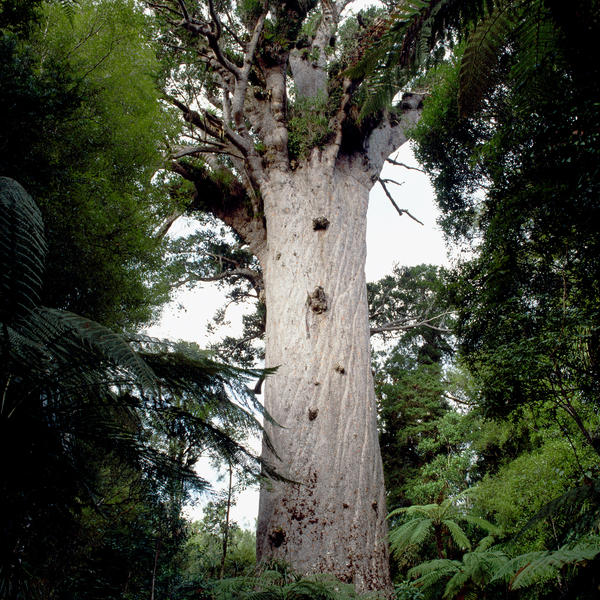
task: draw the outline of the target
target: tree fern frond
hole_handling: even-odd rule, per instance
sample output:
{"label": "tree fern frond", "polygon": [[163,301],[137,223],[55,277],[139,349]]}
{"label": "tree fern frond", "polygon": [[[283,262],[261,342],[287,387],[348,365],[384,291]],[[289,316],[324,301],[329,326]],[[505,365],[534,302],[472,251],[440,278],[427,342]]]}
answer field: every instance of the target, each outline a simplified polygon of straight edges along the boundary
{"label": "tree fern frond", "polygon": [[443,599],[451,599],[455,597],[465,586],[468,582],[470,578],[468,573],[463,570],[459,570],[453,575],[447,583],[444,590]]}
{"label": "tree fern frond", "polygon": [[460,570],[461,563],[457,561],[446,559],[435,559],[437,560],[428,561],[414,567],[408,571],[407,575],[411,578],[415,578],[414,585],[424,589],[431,587],[438,584],[442,581],[453,576]]}
{"label": "tree fern frond", "polygon": [[8,324],[18,316],[24,314],[39,304],[44,268],[44,261],[47,249],[44,233],[44,226],[40,210],[20,184],[10,178],[0,177],[0,320]]}
{"label": "tree fern frond", "polygon": [[423,516],[429,518],[431,518],[433,511],[439,510],[440,505],[436,504],[431,504],[427,505],[413,505],[406,507],[402,507],[395,509],[388,514],[388,519],[394,516],[402,514],[412,515],[415,514]]}
{"label": "tree fern frond", "polygon": [[472,548],[470,542],[466,535],[460,526],[454,521],[450,519],[444,519],[442,522],[444,526],[448,529],[453,540],[458,547],[463,550]]}
{"label": "tree fern frond", "polygon": [[515,535],[516,539],[533,526],[549,518],[559,514],[564,515],[568,515],[577,523],[582,522],[587,524],[589,513],[597,519],[598,513],[598,506],[600,503],[600,479],[589,480],[583,485],[572,488],[544,505],[528,520],[520,531]]}
{"label": "tree fern frond", "polygon": [[420,577],[437,572],[447,574],[453,573],[460,568],[461,564],[459,561],[448,559],[435,559],[433,560],[424,562],[410,569],[407,574],[410,578]]}
{"label": "tree fern frond", "polygon": [[600,536],[588,536],[572,544],[567,544],[554,551],[542,551],[532,552],[517,556],[498,568],[493,580],[501,580],[510,581],[510,589],[519,589],[555,578],[562,568],[567,565],[572,565],[576,566],[589,560],[596,558],[600,553]]}
{"label": "tree fern frond", "polygon": [[513,3],[509,0],[502,2],[496,3],[491,13],[479,23],[468,39],[462,58],[460,67],[458,101],[460,116],[464,118],[477,110],[484,96],[496,80],[498,65],[509,33],[515,26],[516,22]]}
{"label": "tree fern frond", "polygon": [[516,574],[510,585],[510,589],[519,589],[527,587],[537,582],[554,578],[559,571],[566,565],[576,565],[595,558],[600,552],[600,537],[596,536],[583,540],[573,545],[564,546],[557,550],[552,552],[546,552],[535,558]]}
{"label": "tree fern frond", "polygon": [[399,557],[411,546],[420,546],[424,541],[431,531],[433,524],[432,519],[418,518],[410,521],[398,527],[391,530],[389,536],[389,540],[391,549],[394,554]]}
{"label": "tree fern frond", "polygon": [[461,517],[461,519],[472,525],[476,526],[490,534],[496,536],[500,535],[501,531],[499,527],[483,518],[466,514]]}
{"label": "tree fern frond", "polygon": [[520,87],[531,84],[532,79],[536,79],[541,70],[540,68],[547,60],[554,60],[557,36],[555,25],[551,19],[548,9],[542,0],[530,3],[516,31],[516,42],[521,50],[520,59],[515,64],[512,70],[511,75],[516,85]]}

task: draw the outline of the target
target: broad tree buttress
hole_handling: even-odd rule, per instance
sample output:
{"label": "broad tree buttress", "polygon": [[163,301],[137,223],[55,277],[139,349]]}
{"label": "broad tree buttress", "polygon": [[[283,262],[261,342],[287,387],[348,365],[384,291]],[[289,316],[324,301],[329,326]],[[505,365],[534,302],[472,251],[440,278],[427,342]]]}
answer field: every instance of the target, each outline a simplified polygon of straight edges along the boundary
{"label": "broad tree buttress", "polygon": [[375,401],[370,368],[369,329],[365,278],[366,218],[369,191],[378,178],[385,159],[406,140],[405,131],[418,119],[421,97],[406,93],[399,107],[359,120],[357,106],[362,80],[349,78],[347,69],[376,38],[385,19],[352,18],[342,25],[349,0],[231,1],[158,0],[150,4],[169,25],[164,47],[188,62],[167,95],[188,124],[186,145],[173,151],[173,170],[194,185],[194,196],[190,209],[208,211],[232,228],[258,260],[259,270],[230,263],[213,280],[226,276],[247,279],[266,305],[266,367],[279,367],[265,382],[264,404],[278,425],[266,427],[277,453],[275,458],[265,446],[263,453],[283,475],[297,483],[270,482],[261,489],[257,539],[258,559],[281,558],[303,573],[330,572],[363,590],[389,587],[384,481],[377,435]]}

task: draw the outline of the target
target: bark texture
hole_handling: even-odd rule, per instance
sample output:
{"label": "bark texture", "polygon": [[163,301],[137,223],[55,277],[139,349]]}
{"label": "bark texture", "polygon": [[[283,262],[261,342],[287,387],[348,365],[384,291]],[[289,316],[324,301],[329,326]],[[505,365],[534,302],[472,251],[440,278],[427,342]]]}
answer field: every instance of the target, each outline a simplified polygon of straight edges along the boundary
{"label": "bark texture", "polygon": [[[277,373],[266,380],[265,406],[280,426],[267,427],[279,457],[278,469],[298,484],[266,483],[261,490],[257,539],[258,558],[283,558],[303,573],[329,572],[363,590],[389,587],[386,516],[383,473],[378,443],[375,401],[370,366],[369,326],[364,268],[366,255],[366,212],[371,181],[362,161],[339,159],[332,169],[315,151],[309,163],[292,173],[273,173],[265,190],[264,202],[269,241],[262,259],[267,303],[266,365],[279,367]],[[314,219],[327,219],[328,227],[314,229]]]}
{"label": "bark texture", "polygon": [[[266,426],[279,457],[273,457],[265,446],[264,457],[295,483],[272,482],[261,489],[257,542],[258,559],[282,558],[302,573],[329,572],[363,590],[390,588],[384,484],[377,434],[375,400],[370,368],[369,326],[364,268],[366,253],[366,216],[369,190],[377,180],[385,159],[406,140],[405,129],[417,120],[423,97],[407,93],[393,113],[381,110],[362,121],[356,97],[365,76],[348,71],[391,25],[391,17],[360,24],[358,39],[342,42],[336,31],[351,0],[280,0],[276,2],[236,3],[238,17],[214,0],[188,5],[187,0],[162,0],[151,4],[179,34],[170,46],[188,53],[190,35],[197,46],[197,59],[207,72],[192,94],[167,96],[189,126],[185,145],[173,152],[173,170],[194,184],[195,192],[188,210],[208,211],[234,229],[260,263],[262,275],[239,267],[221,270],[201,280],[246,277],[266,304],[266,366],[279,368],[266,382],[265,406],[280,426]],[[201,96],[215,109],[209,110],[196,100]],[[192,69],[193,77],[201,76],[203,69]]]}

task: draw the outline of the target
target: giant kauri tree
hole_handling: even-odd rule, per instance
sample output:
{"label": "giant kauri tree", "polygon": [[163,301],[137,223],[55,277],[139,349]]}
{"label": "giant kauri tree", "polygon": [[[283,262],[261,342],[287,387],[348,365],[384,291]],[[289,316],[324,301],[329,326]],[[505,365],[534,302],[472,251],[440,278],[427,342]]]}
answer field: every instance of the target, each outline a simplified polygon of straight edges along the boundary
{"label": "giant kauri tree", "polygon": [[264,453],[291,482],[269,482],[261,488],[257,542],[259,559],[284,559],[302,573],[329,572],[361,589],[382,589],[389,586],[385,497],[370,362],[369,329],[365,275],[366,217],[369,194],[388,155],[406,141],[406,131],[419,118],[421,95],[405,93],[395,109],[389,108],[362,118],[360,106],[370,92],[362,77],[349,69],[390,25],[385,12],[368,11],[352,17],[348,0],[207,0],[158,0],[150,3],[162,25],[165,55],[173,61],[166,97],[180,111],[188,127],[186,143],[172,150],[172,169],[187,182],[194,196],[187,208],[212,214],[231,228],[240,245],[257,258],[252,264],[224,258],[213,280],[226,276],[248,281],[265,306],[266,366],[278,369],[265,383],[264,404],[276,423],[266,427],[277,456],[265,447]]}

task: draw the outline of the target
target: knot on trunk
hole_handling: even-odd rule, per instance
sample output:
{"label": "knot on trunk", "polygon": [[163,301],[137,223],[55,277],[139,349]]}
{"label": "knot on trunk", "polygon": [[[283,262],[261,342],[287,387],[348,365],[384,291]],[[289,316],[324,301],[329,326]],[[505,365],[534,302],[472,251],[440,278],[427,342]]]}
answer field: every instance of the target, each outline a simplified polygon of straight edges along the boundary
{"label": "knot on trunk", "polygon": [[313,230],[317,231],[322,230],[326,230],[330,224],[329,220],[325,217],[318,217],[313,219],[312,223],[313,227]]}
{"label": "knot on trunk", "polygon": [[308,303],[313,312],[318,314],[322,313],[326,311],[328,307],[327,300],[324,290],[321,286],[317,286],[313,292],[308,295]]}

